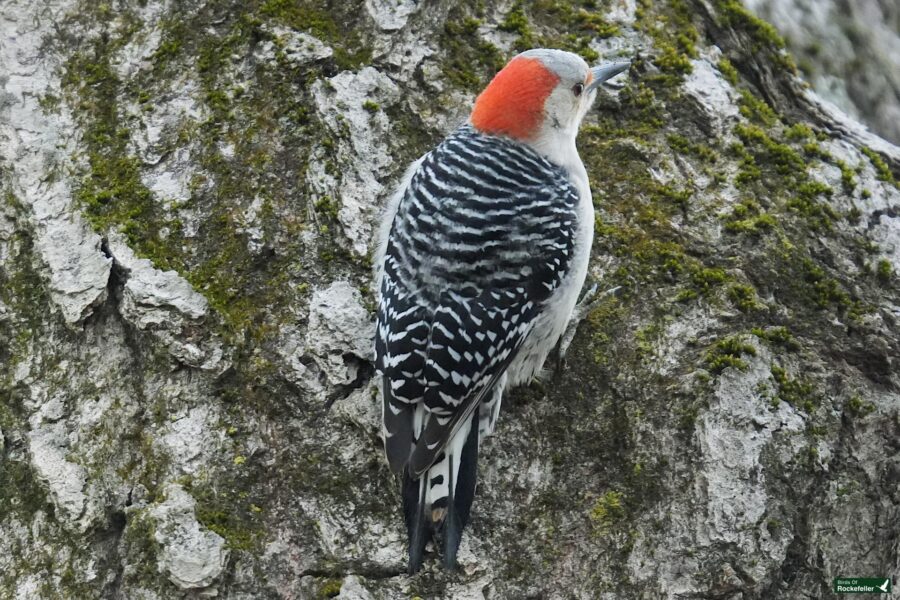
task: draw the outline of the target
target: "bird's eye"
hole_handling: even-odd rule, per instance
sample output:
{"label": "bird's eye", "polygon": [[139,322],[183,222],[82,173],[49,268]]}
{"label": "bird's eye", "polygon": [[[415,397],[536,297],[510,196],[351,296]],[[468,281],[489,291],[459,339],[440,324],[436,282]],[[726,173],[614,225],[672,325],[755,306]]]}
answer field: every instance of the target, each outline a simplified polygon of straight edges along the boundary
{"label": "bird's eye", "polygon": [[581,95],[584,89],[584,85],[581,83],[577,83],[573,86],[572,90],[574,94],[576,97]]}

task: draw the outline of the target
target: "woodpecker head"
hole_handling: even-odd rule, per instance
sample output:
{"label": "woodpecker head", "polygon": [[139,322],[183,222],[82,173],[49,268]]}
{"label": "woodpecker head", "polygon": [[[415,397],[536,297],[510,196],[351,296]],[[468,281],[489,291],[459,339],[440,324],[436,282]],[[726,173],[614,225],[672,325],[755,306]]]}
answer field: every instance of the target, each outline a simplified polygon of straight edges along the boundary
{"label": "woodpecker head", "polygon": [[473,126],[483,133],[507,136],[529,144],[540,146],[550,141],[563,142],[570,139],[573,144],[581,121],[593,102],[598,85],[629,68],[629,62],[611,63],[591,68],[580,56],[565,51],[550,49],[533,49],[517,55],[498,73],[476,100],[470,120]]}

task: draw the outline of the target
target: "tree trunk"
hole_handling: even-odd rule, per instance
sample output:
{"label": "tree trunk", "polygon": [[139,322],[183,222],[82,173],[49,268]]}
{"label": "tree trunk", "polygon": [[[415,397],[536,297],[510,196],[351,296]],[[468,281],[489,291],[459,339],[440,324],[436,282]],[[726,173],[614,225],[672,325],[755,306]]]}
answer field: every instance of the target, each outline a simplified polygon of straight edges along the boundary
{"label": "tree trunk", "polygon": [[[20,598],[171,598],[205,594],[228,598],[830,598],[833,577],[898,577],[900,514],[900,152],[806,89],[775,30],[733,0],[462,2],[400,0],[318,4],[305,0],[4,0],[0,19],[0,596]],[[591,61],[623,57],[634,60],[625,84],[603,93],[578,139],[595,198],[597,221],[590,278],[603,289],[621,286],[621,294],[605,296],[581,324],[562,371],[507,395],[497,432],[483,447],[472,522],[464,537],[458,574],[441,571],[434,560],[416,577],[405,576],[405,541],[398,488],[381,454],[379,402],[372,379],[373,298],[370,251],[379,211],[407,165],[464,121],[475,94],[509,57],[535,45],[575,50]]]}

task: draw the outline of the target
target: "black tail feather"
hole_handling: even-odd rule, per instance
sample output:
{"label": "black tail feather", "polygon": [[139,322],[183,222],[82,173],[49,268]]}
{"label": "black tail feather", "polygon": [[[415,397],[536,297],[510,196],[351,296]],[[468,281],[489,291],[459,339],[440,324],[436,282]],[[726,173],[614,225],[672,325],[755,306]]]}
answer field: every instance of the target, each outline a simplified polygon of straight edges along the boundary
{"label": "black tail feather", "polygon": [[448,511],[443,526],[443,562],[446,569],[455,569],[457,565],[457,554],[461,540],[463,531],[469,520],[470,511],[474,496],[476,483],[479,439],[478,438],[478,418],[477,413],[472,418],[471,427],[461,454],[457,480],[452,482],[453,464],[449,470],[451,477],[449,488]]}
{"label": "black tail feather", "polygon": [[404,468],[402,490],[404,514],[407,526],[409,545],[409,556],[408,571],[411,576],[420,570],[424,561],[424,553],[426,545],[431,536],[431,530],[426,520],[425,509],[425,486],[419,484],[423,479],[413,480]]}

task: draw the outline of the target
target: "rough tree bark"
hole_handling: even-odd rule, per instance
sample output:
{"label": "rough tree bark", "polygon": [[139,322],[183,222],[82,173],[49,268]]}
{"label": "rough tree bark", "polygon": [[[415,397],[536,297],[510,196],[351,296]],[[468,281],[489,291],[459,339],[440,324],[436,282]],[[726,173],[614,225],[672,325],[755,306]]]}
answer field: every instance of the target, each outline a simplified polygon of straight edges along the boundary
{"label": "rough tree bark", "polygon": [[783,2],[768,0],[747,0],[748,8],[777,26],[803,75],[822,96],[871,127],[886,139],[896,144],[900,141],[900,5],[890,0],[859,2],[851,0],[794,0]]}
{"label": "rough tree bark", "polygon": [[[0,596],[15,598],[168,598],[218,594],[226,598],[815,598],[828,596],[833,576],[898,576],[900,527],[900,225],[899,152],[806,90],[775,31],[733,0],[462,2],[412,0],[314,3],[303,0],[5,0],[0,12]],[[484,447],[473,521],[464,540],[459,574],[433,568],[407,578],[398,492],[382,457],[371,364],[372,300],[370,261],[373,221],[403,168],[464,119],[474,94],[510,55],[539,45],[572,49],[589,59],[634,57],[627,84],[601,97],[579,141],[596,199],[598,226],[590,277],[604,289],[622,285],[622,295],[606,297],[582,323],[561,373],[508,396],[497,434]]]}

